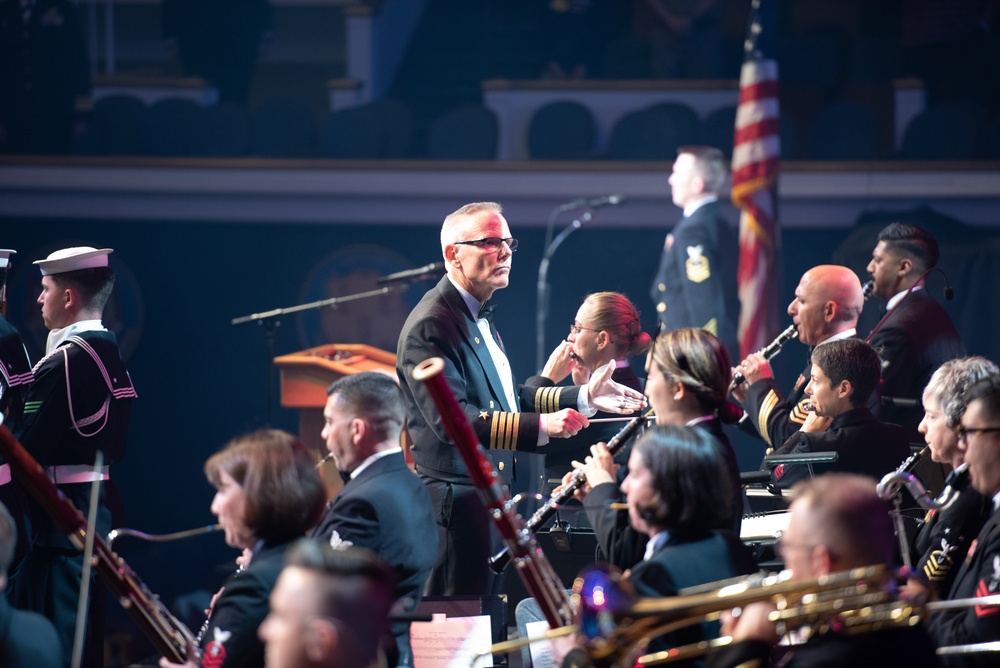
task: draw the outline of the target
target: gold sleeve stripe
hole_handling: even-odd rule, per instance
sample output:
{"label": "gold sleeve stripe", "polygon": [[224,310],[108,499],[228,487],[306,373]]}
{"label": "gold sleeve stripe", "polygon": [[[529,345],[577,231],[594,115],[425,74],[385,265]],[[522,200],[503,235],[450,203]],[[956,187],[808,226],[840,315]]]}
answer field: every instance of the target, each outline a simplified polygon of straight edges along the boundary
{"label": "gold sleeve stripe", "polygon": [[543,413],[551,413],[559,410],[559,403],[563,387],[543,387],[536,390],[535,399],[535,406],[536,412]]}
{"label": "gold sleeve stripe", "polygon": [[769,446],[774,446],[772,445],[767,426],[768,419],[774,408],[778,402],[778,398],[776,393],[773,389],[769,390],[761,405],[758,416],[758,428],[759,432]]}
{"label": "gold sleeve stripe", "polygon": [[797,404],[793,408],[790,414],[790,420],[799,424],[803,424],[808,416],[808,412],[803,406],[810,401],[809,397],[805,397]]}
{"label": "gold sleeve stripe", "polygon": [[519,426],[520,414],[516,413],[502,412],[494,412],[492,416],[491,429],[489,448],[494,449],[515,450]]}

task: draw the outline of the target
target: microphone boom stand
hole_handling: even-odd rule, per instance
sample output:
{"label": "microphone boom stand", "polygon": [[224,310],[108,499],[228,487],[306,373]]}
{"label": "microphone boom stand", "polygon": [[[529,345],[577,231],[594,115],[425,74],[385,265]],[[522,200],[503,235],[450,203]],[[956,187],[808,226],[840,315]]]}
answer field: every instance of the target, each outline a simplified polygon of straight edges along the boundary
{"label": "microphone boom stand", "polygon": [[399,289],[406,290],[409,286],[408,282],[384,286],[373,290],[340,297],[334,297],[289,307],[273,309],[269,311],[255,313],[231,319],[231,324],[235,325],[251,322],[256,322],[264,328],[266,355],[266,406],[265,421],[267,425],[271,425],[273,398],[272,375],[272,361],[275,355],[275,331],[280,324],[280,316],[302,311],[316,309],[348,302],[384,295]]}
{"label": "microphone boom stand", "polygon": [[546,358],[545,331],[550,292],[547,276],[551,258],[562,243],[573,232],[592,219],[593,215],[591,210],[588,210],[575,219],[565,228],[547,245],[539,266],[537,285],[536,342],[537,354],[536,361],[539,374],[544,366]]}

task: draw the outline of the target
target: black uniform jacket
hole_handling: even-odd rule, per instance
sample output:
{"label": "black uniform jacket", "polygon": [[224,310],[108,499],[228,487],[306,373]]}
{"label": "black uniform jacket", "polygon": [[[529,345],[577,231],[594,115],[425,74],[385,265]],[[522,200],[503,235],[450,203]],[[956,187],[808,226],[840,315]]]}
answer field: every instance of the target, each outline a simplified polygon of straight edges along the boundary
{"label": "black uniform jacket", "polygon": [[532,454],[537,449],[540,412],[553,412],[566,408],[576,408],[580,387],[515,387],[522,412],[514,412],[506,398],[499,374],[476,322],[458,291],[445,275],[435,287],[428,291],[407,318],[400,335],[397,352],[397,371],[406,403],[409,433],[413,441],[412,453],[417,471],[432,478],[454,482],[468,483],[468,476],[459,452],[451,443],[443,427],[441,417],[424,383],[413,380],[412,371],[416,365],[432,357],[442,357],[445,364],[443,374],[462,412],[462,416],[470,422],[494,466],[506,481],[516,481],[515,451]]}
{"label": "black uniform jacket", "polygon": [[[905,430],[900,426],[877,421],[868,408],[858,407],[847,411],[835,417],[827,431],[811,433],[797,432],[776,450],[774,454],[787,454],[834,451],[840,455],[837,462],[811,465],[815,475],[830,471],[840,471],[867,475],[879,480],[885,474],[895,469],[909,454],[909,446]],[[810,478],[809,464],[790,464],[775,468],[772,474],[772,483],[780,488],[789,488],[796,482]]]}

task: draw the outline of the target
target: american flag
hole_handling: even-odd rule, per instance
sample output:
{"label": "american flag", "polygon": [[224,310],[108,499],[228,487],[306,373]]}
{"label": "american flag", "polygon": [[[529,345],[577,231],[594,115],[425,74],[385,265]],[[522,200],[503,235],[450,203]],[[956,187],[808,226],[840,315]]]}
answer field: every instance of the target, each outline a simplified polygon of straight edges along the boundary
{"label": "american flag", "polygon": [[732,200],[741,210],[739,234],[740,248],[738,271],[738,290],[741,306],[738,334],[742,358],[765,347],[778,332],[777,312],[778,284],[777,252],[779,244],[777,221],[777,189],[780,153],[775,10],[773,0],[753,0],[740,80],[739,103],[736,118],[732,167]]}

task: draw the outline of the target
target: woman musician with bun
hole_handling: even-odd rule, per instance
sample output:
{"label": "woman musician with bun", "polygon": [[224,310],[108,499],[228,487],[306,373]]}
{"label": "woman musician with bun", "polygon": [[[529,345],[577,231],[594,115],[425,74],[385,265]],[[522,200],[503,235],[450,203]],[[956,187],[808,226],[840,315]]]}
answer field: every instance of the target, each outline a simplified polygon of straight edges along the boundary
{"label": "woman musician with bun", "polygon": [[924,415],[917,429],[923,435],[932,461],[951,466],[953,470],[946,479],[946,484],[956,495],[951,503],[942,508],[929,511],[913,542],[911,551],[914,556],[914,574],[908,578],[907,588],[911,594],[926,593],[929,586],[940,596],[947,595],[973,541],[988,518],[992,509],[990,501],[973,489],[964,461],[964,451],[960,445],[959,427],[966,405],[963,396],[966,390],[978,381],[1000,372],[997,365],[982,357],[970,357],[947,361],[934,372],[922,395]]}
{"label": "woman musician with bun", "polygon": [[[624,571],[644,562],[648,549],[655,553],[670,543],[705,543],[713,554],[728,556],[717,559],[705,555],[700,570],[671,575],[667,565],[649,570],[648,592],[658,587],[659,595],[671,595],[678,587],[694,586],[693,579],[705,577],[699,584],[748,572],[753,569],[753,558],[738,541],[738,529],[743,507],[738,466],[734,452],[722,429],[722,422],[737,422],[743,411],[726,399],[731,378],[728,353],[718,338],[703,329],[687,328],[661,333],[656,339],[648,356],[646,394],[658,420],[644,455],[638,441],[629,457],[629,471],[620,489],[616,477],[619,468],[604,443],[594,444],[584,462],[574,461],[572,467],[586,471],[587,483],[575,496],[582,501],[606,560]],[[675,506],[664,511],[670,519],[654,520],[656,534],[663,543],[647,549],[650,526],[633,506],[643,498],[642,493],[656,493],[661,502]],[[533,601],[528,598],[516,607],[519,630],[523,636],[527,622],[541,618]],[[629,514],[618,512],[611,504],[620,501],[624,491],[629,504]],[[690,498],[675,500],[673,489],[690,493]],[[683,452],[666,454],[664,448],[676,443]],[[655,483],[645,477],[655,470]],[[563,482],[568,482],[573,472],[565,475]],[[643,467],[633,474],[632,465]],[[654,484],[651,492],[643,485]],[[637,483],[642,474],[643,486]]]}
{"label": "woman musician with bun", "polygon": [[[217,490],[210,507],[224,529],[227,546],[253,551],[249,564],[228,579],[214,601],[205,627],[200,635],[200,651],[204,664],[222,668],[237,667],[241,668],[264,667],[264,646],[256,631],[269,612],[268,599],[283,565],[284,553],[291,543],[300,538],[320,519],[326,500],[326,492],[313,458],[295,437],[282,430],[264,429],[233,439],[226,447],[209,458],[204,467],[206,476]],[[162,668],[177,666],[163,657],[159,662]],[[187,665],[198,665],[193,658]]]}
{"label": "woman musician with bun", "polygon": [[[527,385],[542,386],[559,383],[570,375],[573,384],[584,385],[588,383],[593,372],[609,363],[615,364],[612,380],[636,390],[642,391],[641,381],[629,363],[629,357],[646,354],[652,342],[651,337],[641,329],[640,314],[632,302],[625,295],[615,292],[590,293],[578,309],[567,338],[553,350],[540,375],[528,379]],[[572,461],[586,455],[589,445],[599,441],[607,441],[616,434],[625,422],[593,422],[599,418],[630,417],[600,411],[591,418],[592,425],[571,438],[553,440],[544,447],[546,478],[560,478],[571,466]],[[627,461],[627,452],[618,461]]]}

